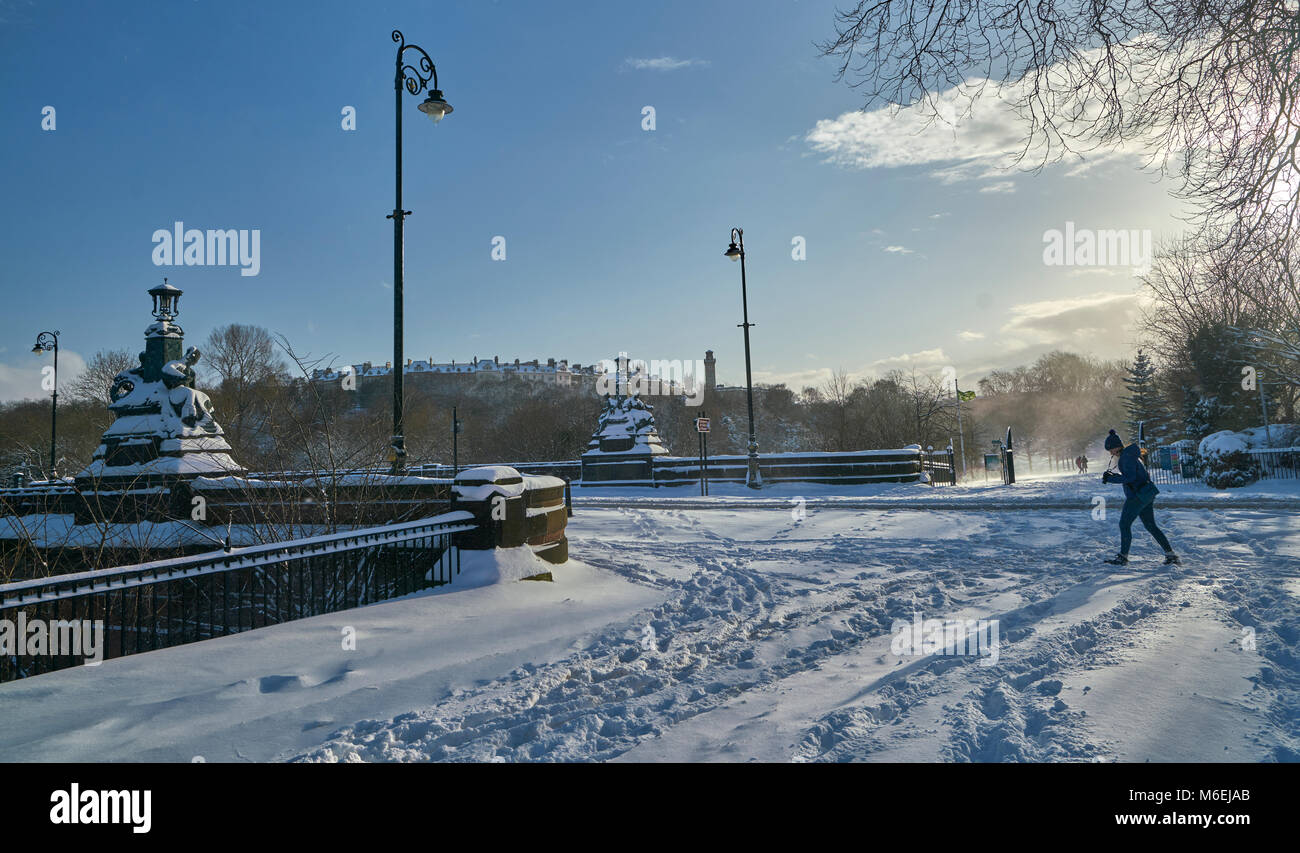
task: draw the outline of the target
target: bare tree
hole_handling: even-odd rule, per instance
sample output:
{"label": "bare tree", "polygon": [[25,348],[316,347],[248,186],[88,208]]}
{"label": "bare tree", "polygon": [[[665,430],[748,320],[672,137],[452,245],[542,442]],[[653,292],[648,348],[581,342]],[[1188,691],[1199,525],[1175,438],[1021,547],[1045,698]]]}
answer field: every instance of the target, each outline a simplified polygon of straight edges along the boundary
{"label": "bare tree", "polygon": [[69,397],[105,404],[112,403],[110,390],[118,373],[137,365],[137,357],[124,349],[116,350],[101,350],[95,353],[87,363],[86,367],[68,386]]}
{"label": "bare tree", "polygon": [[1300,144],[1300,53],[1300,15],[1293,0],[1092,0],[1085,4],[1036,0],[857,0],[851,9],[837,12],[834,37],[818,45],[824,55],[839,60],[838,77],[863,90],[867,105],[913,105],[935,120],[952,122],[993,90],[1021,115],[1027,125],[1018,163],[1037,166],[1102,146],[1142,145],[1155,169],[1179,179],[1179,194],[1197,204],[1208,229],[1245,245],[1258,245],[1258,229],[1274,219],[1273,240],[1293,240],[1300,214],[1296,152]]}
{"label": "bare tree", "polygon": [[[1300,393],[1300,250],[1293,241],[1281,242],[1272,235],[1262,235],[1254,247],[1244,249],[1234,242],[1202,236],[1163,245],[1143,282],[1154,301],[1144,317],[1144,326],[1158,355],[1177,381],[1176,386],[1221,398],[1240,380],[1226,381],[1220,368],[1227,364],[1233,371],[1252,367],[1276,408],[1292,413]],[[1209,359],[1203,351],[1206,339],[1214,341]],[[1226,337],[1214,337],[1216,329],[1226,331]],[[1207,376],[1219,378],[1205,388]]]}
{"label": "bare tree", "polygon": [[820,389],[820,400],[828,416],[828,435],[823,437],[832,444],[828,449],[839,451],[852,450],[852,433],[850,425],[850,409],[854,384],[847,371],[841,368],[835,370]]}
{"label": "bare tree", "polygon": [[226,411],[224,417],[236,448],[240,448],[248,430],[248,421],[259,401],[286,372],[286,366],[276,353],[275,343],[270,333],[262,327],[237,324],[231,324],[213,330],[205,341],[203,354],[210,369],[217,375],[220,392],[219,397]]}
{"label": "bare tree", "polygon": [[906,373],[898,372],[896,380],[906,391],[914,418],[916,441],[924,447],[937,446],[946,447],[947,439],[955,430],[955,409],[941,378],[919,372],[913,367]]}

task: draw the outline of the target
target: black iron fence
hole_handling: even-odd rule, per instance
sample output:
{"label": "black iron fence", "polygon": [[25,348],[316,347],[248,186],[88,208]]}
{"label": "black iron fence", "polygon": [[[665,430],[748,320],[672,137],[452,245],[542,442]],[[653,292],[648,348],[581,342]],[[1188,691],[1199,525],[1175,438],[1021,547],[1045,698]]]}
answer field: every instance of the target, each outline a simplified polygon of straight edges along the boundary
{"label": "black iron fence", "polygon": [[1162,446],[1146,450],[1145,464],[1152,481],[1158,485],[1180,485],[1186,483],[1201,482],[1202,473],[1200,461],[1191,442]]}
{"label": "black iron fence", "polygon": [[[1205,482],[1205,463],[1195,452],[1191,442],[1158,447],[1147,451],[1146,466],[1153,481],[1158,485],[1175,485]],[[1244,451],[1250,462],[1255,479],[1300,479],[1300,447],[1251,449]]]}
{"label": "black iron fence", "polygon": [[954,450],[951,446],[937,451],[931,448],[921,452],[921,463],[922,471],[928,473],[928,479],[931,485],[957,485],[957,475]]}
{"label": "black iron fence", "polygon": [[1259,475],[1263,479],[1300,479],[1300,447],[1247,450],[1247,454],[1258,464]]}
{"label": "black iron fence", "polygon": [[184,644],[363,605],[450,583],[461,567],[454,535],[476,529],[469,512],[453,512],[419,521],[173,559],[0,585],[0,624],[6,620],[10,638],[0,655],[0,683],[85,663],[87,656],[86,630],[102,624],[100,654],[107,659]]}

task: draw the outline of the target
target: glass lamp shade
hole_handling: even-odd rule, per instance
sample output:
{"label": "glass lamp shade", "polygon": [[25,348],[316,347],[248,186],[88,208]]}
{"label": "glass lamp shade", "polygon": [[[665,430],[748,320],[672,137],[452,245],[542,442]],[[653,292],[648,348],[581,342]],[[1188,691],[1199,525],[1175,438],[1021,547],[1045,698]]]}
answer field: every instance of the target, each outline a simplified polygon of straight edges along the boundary
{"label": "glass lamp shade", "polygon": [[179,299],[184,291],[171,285],[164,280],[164,284],[153,288],[148,291],[153,301],[153,314],[156,319],[173,319],[179,312]]}
{"label": "glass lamp shade", "polygon": [[419,110],[427,115],[436,124],[453,111],[452,106],[444,100],[442,91],[434,88],[426,100],[419,105]]}

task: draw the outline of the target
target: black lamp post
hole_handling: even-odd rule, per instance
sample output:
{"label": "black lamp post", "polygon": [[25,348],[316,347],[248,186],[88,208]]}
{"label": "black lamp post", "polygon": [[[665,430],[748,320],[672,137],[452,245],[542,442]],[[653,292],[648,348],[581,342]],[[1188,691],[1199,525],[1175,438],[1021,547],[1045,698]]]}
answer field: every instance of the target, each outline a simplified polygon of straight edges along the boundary
{"label": "black lamp post", "polygon": [[741,266],[743,323],[740,324],[744,332],[746,380],[749,430],[747,483],[750,488],[759,489],[762,485],[757,446],[754,415],[749,330],[752,325],[748,320],[745,255],[743,244],[743,229],[733,228],[731,232],[731,241],[724,255],[734,261],[739,261]]}
{"label": "black lamp post", "polygon": [[[414,96],[425,90],[431,80],[433,85],[427,97],[418,107],[436,124],[453,110],[439,90],[435,65],[423,48],[405,43],[403,34],[395,29],[390,36],[398,46],[396,55],[395,96],[396,133],[395,208],[387,217],[394,220],[394,334],[393,379],[393,431],[390,454],[393,474],[405,470],[406,452],[404,441],[403,400],[404,366],[403,349],[403,285],[404,273],[403,250],[403,219],[412,213],[402,208],[402,87]],[[409,49],[419,53],[418,63],[414,65],[404,63],[404,52]]]}
{"label": "black lamp post", "polygon": [[57,405],[58,336],[61,332],[57,331],[44,331],[39,334],[32,351],[35,355],[52,350],[54,356],[53,385],[51,419],[50,469],[48,478],[52,480],[56,478]]}

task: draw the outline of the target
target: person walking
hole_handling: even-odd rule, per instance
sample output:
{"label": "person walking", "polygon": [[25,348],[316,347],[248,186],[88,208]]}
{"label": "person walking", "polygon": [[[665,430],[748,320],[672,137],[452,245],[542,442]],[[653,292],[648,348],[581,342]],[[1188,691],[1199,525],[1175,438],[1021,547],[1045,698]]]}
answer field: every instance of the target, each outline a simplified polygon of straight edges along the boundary
{"label": "person walking", "polygon": [[1119,523],[1121,538],[1120,552],[1116,557],[1104,562],[1115,565],[1127,565],[1132,539],[1132,526],[1135,519],[1140,519],[1143,525],[1165,552],[1165,565],[1176,564],[1180,562],[1165,534],[1156,526],[1153,503],[1159,491],[1151,479],[1140,457],[1140,448],[1136,443],[1126,447],[1113,428],[1105,439],[1104,447],[1112,456],[1111,464],[1103,474],[1103,483],[1117,483],[1122,485],[1126,496]]}

